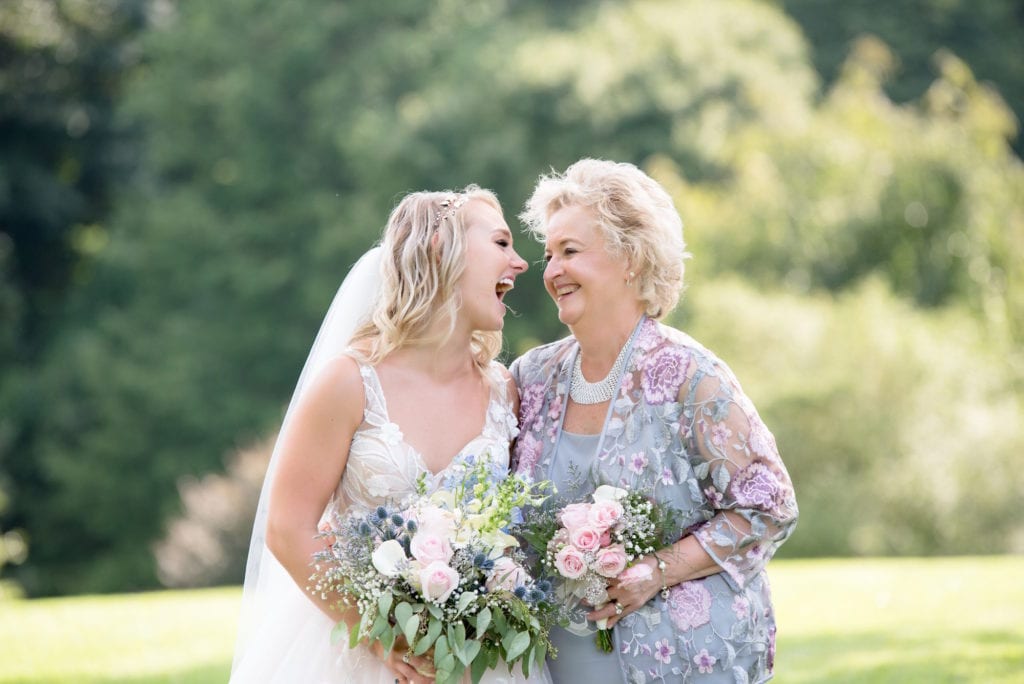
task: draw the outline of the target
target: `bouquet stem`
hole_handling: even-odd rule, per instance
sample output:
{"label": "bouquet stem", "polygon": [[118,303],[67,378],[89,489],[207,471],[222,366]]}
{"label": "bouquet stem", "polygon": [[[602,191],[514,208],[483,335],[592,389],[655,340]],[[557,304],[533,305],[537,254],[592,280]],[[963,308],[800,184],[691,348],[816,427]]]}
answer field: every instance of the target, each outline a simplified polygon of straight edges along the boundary
{"label": "bouquet stem", "polygon": [[598,649],[603,652],[610,653],[613,651],[613,638],[611,629],[599,629],[596,635],[596,642]]}

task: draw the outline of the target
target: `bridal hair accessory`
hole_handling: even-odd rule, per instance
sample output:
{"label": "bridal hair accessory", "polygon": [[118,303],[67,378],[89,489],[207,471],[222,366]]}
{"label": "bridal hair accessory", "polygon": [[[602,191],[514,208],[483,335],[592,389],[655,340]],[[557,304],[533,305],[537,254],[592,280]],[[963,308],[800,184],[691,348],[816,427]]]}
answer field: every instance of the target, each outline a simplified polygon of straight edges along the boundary
{"label": "bridal hair accessory", "polygon": [[442,222],[454,215],[458,209],[464,205],[469,199],[468,195],[449,196],[439,202],[441,209],[435,218],[432,225],[432,231],[436,231]]}

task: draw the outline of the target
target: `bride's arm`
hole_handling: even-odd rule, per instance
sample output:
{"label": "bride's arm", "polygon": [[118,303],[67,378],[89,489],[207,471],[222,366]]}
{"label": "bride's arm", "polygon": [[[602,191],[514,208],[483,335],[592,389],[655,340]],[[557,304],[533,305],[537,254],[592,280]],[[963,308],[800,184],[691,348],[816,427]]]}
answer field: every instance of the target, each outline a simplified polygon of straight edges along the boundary
{"label": "bride's arm", "polygon": [[353,609],[343,612],[338,609],[336,598],[325,598],[308,591],[313,553],[325,548],[325,542],[317,537],[319,521],[344,471],[353,434],[363,419],[364,391],[358,366],[350,357],[342,356],[329,362],[314,379],[297,406],[281,440],[279,459],[270,492],[266,538],[266,545],[303,592],[334,621],[342,620],[351,625],[358,621],[358,613]]}

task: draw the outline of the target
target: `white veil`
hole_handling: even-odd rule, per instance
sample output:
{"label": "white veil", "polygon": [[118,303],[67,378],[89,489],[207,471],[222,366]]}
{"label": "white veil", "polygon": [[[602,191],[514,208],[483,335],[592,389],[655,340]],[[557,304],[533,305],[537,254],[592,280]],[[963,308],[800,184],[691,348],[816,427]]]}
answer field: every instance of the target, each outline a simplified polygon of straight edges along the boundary
{"label": "white veil", "polygon": [[[378,246],[365,253],[351,269],[334,297],[306,360],[287,410],[268,467],[259,499],[248,556],[232,673],[237,669],[241,660],[252,644],[253,638],[264,621],[272,619],[271,610],[287,597],[295,593],[297,588],[292,578],[267,548],[265,542],[269,490],[278,460],[281,443],[280,435],[286,430],[305,388],[326,363],[344,351],[357,327],[368,318],[374,307],[380,290],[380,266],[382,249]],[[309,607],[312,612],[320,613],[310,600]]]}

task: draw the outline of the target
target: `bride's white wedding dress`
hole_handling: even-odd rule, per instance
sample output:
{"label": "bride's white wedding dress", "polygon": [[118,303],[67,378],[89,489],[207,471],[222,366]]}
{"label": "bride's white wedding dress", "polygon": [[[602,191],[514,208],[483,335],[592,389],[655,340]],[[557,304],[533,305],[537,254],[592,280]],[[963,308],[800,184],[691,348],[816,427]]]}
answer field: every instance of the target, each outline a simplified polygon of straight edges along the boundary
{"label": "bride's white wedding dress", "polygon": [[[332,644],[330,635],[335,624],[315,606],[294,583],[288,580],[293,591],[280,593],[276,598],[278,605],[269,606],[273,619],[262,620],[241,657],[236,662],[230,683],[325,684],[344,683],[361,684],[394,684],[394,674],[363,645],[349,650],[347,635]],[[417,480],[424,475],[430,488],[437,488],[447,471],[432,474],[426,466],[421,455],[405,441],[399,427],[389,420],[385,398],[375,371],[371,366],[359,363],[365,394],[364,419],[353,437],[346,467],[327,510],[344,511],[353,506],[372,508],[388,501],[398,501],[415,492]],[[494,363],[489,369],[492,389],[482,432],[461,449],[458,455],[482,455],[485,451],[507,467],[510,443],[517,433],[515,413],[504,391],[505,381],[498,364]],[[488,684],[516,684],[550,682],[545,669],[524,677],[518,667],[513,674],[500,663],[498,669],[487,671],[482,681]],[[285,574],[283,567],[272,558],[260,572]]]}

